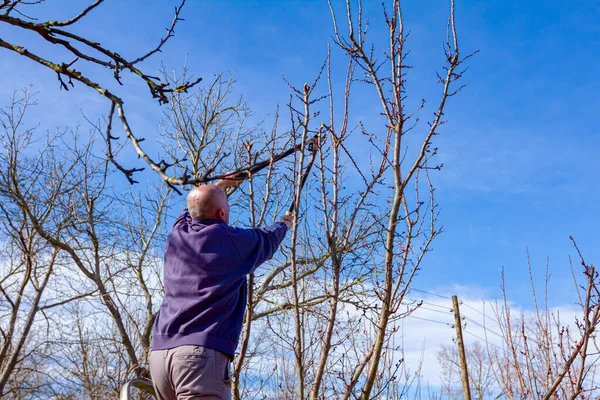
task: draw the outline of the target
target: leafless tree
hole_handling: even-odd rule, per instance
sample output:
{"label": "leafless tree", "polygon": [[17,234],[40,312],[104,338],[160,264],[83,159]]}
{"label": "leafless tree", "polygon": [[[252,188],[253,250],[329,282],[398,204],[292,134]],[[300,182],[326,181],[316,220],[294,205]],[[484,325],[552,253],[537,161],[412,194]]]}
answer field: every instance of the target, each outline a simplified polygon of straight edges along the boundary
{"label": "leafless tree", "polygon": [[[0,396],[9,393],[10,380],[18,376],[23,377],[28,367],[24,360],[35,352],[36,343],[32,343],[30,334],[39,311],[41,302],[45,299],[46,291],[54,270],[60,262],[58,249],[52,247],[41,238],[32,226],[30,216],[13,203],[11,193],[13,187],[24,184],[28,186],[26,190],[31,198],[31,210],[40,220],[55,226],[57,232],[62,232],[70,221],[67,217],[61,221],[56,221],[55,195],[49,182],[29,171],[22,171],[21,166],[25,164],[32,164],[33,168],[58,170],[72,168],[68,161],[62,164],[52,157],[44,157],[55,150],[50,140],[38,159],[24,156],[25,150],[34,143],[32,130],[24,127],[24,118],[26,110],[34,101],[30,90],[26,90],[21,93],[15,93],[9,106],[1,111],[1,124],[0,139],[3,144],[0,160],[0,210],[2,214],[0,226],[2,238],[2,255],[0,269],[0,322]],[[36,186],[46,186],[44,191],[36,191]],[[70,188],[61,187],[67,194]]]}
{"label": "leafless tree", "polygon": [[[469,380],[473,398],[479,400],[499,398],[495,376],[493,359],[491,354],[497,350],[488,344],[483,344],[477,341],[466,348],[466,355],[469,372]],[[442,370],[442,388],[440,394],[440,398],[447,399],[459,399],[463,398],[463,391],[460,370],[460,364],[456,345],[443,345],[438,352],[437,357]]]}
{"label": "leafless tree", "polygon": [[[528,256],[528,268],[532,297],[532,311],[522,310],[510,305],[503,273],[502,278],[503,300],[496,302],[493,308],[495,318],[484,316],[497,322],[492,331],[500,330],[501,346],[491,341],[467,347],[467,354],[471,389],[482,399],[508,398],[515,399],[595,399],[599,392],[595,381],[598,362],[598,353],[595,330],[599,323],[598,298],[598,275],[594,266],[587,264],[575,244],[583,271],[577,274],[571,263],[574,283],[574,292],[577,296],[579,309],[552,310],[549,306],[549,266],[547,262],[542,300],[534,282],[534,271]],[[442,398],[460,398],[460,370],[456,347],[445,346],[438,352],[443,374]]]}
{"label": "leafless tree", "polygon": [[[369,132],[365,126],[362,133],[371,137],[371,148],[380,153],[380,165],[389,170],[393,183],[389,183],[388,202],[382,206],[379,217],[371,223],[380,225],[383,238],[382,244],[373,248],[373,278],[371,282],[370,304],[364,306],[373,316],[372,322],[374,330],[373,340],[357,365],[343,397],[348,399],[359,389],[362,400],[385,394],[394,374],[393,370],[388,373],[381,368],[382,356],[394,350],[389,341],[396,329],[395,322],[412,311],[401,312],[401,305],[416,273],[433,240],[442,230],[436,225],[437,210],[433,190],[428,171],[442,167],[431,162],[438,149],[432,147],[432,141],[444,121],[444,110],[448,99],[458,93],[464,85],[456,87],[456,81],[462,77],[464,70],[460,70],[461,64],[472,55],[460,56],[454,10],[454,1],[450,1],[450,12],[445,50],[446,63],[444,75],[438,75],[442,88],[439,103],[416,151],[403,153],[405,135],[416,127],[415,113],[424,107],[424,102],[415,111],[405,110],[406,91],[405,86],[407,66],[406,32],[400,1],[394,0],[388,8],[384,6],[385,23],[389,32],[388,47],[382,56],[373,49],[380,47],[368,42],[367,28],[360,0],[355,7],[349,0],[346,4],[347,34],[342,33],[333,5],[330,3],[334,24],[335,42],[347,54],[361,74],[361,80],[373,88],[375,96],[381,103],[383,134],[377,135]],[[407,191],[413,186],[411,197]],[[412,155],[411,161],[406,155]],[[424,200],[423,191],[427,193]]]}
{"label": "leafless tree", "polygon": [[[93,371],[99,358],[83,357],[94,349],[105,353],[110,344],[120,360],[106,360],[106,366],[121,365],[120,372],[107,374],[116,379],[112,388],[113,393],[133,372],[139,376],[147,376],[144,367],[149,353],[151,332],[157,305],[155,292],[162,290],[157,271],[159,259],[155,242],[163,227],[163,217],[170,191],[162,189],[146,198],[110,195],[106,185],[108,175],[108,161],[94,156],[94,139],[81,140],[76,133],[62,131],[45,138],[35,134],[35,129],[25,129],[25,112],[32,104],[29,90],[22,98],[14,98],[10,107],[4,111],[2,141],[4,148],[0,162],[3,247],[1,290],[3,297],[1,306],[8,319],[2,319],[2,365],[1,386],[3,392],[12,376],[24,375],[17,369],[43,346],[48,350],[38,355],[40,359],[56,364],[69,359],[66,343],[75,344],[82,359],[71,358],[71,366],[85,368],[90,382],[100,371]],[[39,342],[32,341],[36,329],[46,329],[47,335]],[[73,302],[80,311],[74,320],[66,310]],[[87,390],[92,393],[91,383],[82,380]],[[100,327],[106,327],[105,337],[100,332]],[[44,321],[35,321],[41,313]]]}
{"label": "leafless tree", "polygon": [[495,357],[499,383],[505,395],[512,398],[533,399],[590,399],[598,397],[598,389],[594,381],[598,359],[595,330],[600,322],[600,307],[598,303],[599,289],[599,277],[594,265],[588,266],[575,244],[583,270],[581,279],[572,267],[575,291],[577,295],[579,308],[575,321],[565,321],[558,311],[554,312],[548,307],[548,263],[546,267],[546,278],[543,301],[538,301],[538,293],[534,284],[532,267],[528,259],[528,263],[534,310],[531,316],[523,314],[516,316],[512,313],[507,300],[503,273],[504,302],[498,305],[495,310],[504,341],[505,352]]}
{"label": "leafless tree", "polygon": [[[142,55],[129,57],[122,56],[116,51],[100,44],[100,38],[93,38],[74,33],[78,22],[90,16],[97,7],[101,6],[104,0],[95,0],[74,13],[73,17],[62,21],[46,20],[36,12],[43,0],[30,1],[16,0],[3,0],[0,4],[0,22],[13,28],[37,34],[40,45],[48,47],[52,45],[60,47],[72,59],[61,61],[54,61],[28,49],[23,45],[0,39],[0,47],[19,54],[55,72],[62,89],[67,90],[77,82],[97,92],[108,100],[109,108],[109,124],[105,138],[107,158],[134,183],[133,175],[143,169],[139,167],[125,168],[115,159],[112,149],[112,142],[118,140],[111,132],[112,117],[116,112],[129,141],[141,158],[170,185],[177,184],[194,183],[193,176],[170,176],[167,172],[169,167],[178,164],[179,160],[164,160],[156,161],[145,152],[141,144],[144,139],[136,135],[126,116],[123,99],[110,85],[112,80],[122,86],[121,74],[125,72],[133,74],[147,84],[151,96],[163,104],[169,101],[168,97],[170,93],[184,92],[200,82],[200,78],[177,85],[171,86],[157,77],[144,72],[140,65],[147,59],[160,52],[165,43],[174,36],[176,24],[181,20],[180,13],[185,4],[184,0],[175,9],[174,16],[165,36],[159,42],[156,47],[149,49]],[[95,82],[84,70],[90,66],[102,67],[112,71],[112,77]]]}

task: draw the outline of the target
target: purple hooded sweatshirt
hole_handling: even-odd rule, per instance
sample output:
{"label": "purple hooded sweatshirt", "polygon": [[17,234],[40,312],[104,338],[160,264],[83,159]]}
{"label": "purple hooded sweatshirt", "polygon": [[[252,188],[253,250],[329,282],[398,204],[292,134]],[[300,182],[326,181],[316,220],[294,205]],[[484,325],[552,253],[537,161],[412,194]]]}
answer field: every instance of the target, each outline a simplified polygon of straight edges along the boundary
{"label": "purple hooded sweatshirt", "polygon": [[233,357],[239,341],[247,298],[246,275],[253,273],[258,266],[272,257],[286,235],[287,227],[282,221],[262,229],[245,229],[235,228],[218,219],[191,219],[186,207],[174,223],[166,242],[164,260],[164,280],[165,296],[155,321],[153,332],[153,350],[163,350],[185,345],[199,345],[223,352]]}

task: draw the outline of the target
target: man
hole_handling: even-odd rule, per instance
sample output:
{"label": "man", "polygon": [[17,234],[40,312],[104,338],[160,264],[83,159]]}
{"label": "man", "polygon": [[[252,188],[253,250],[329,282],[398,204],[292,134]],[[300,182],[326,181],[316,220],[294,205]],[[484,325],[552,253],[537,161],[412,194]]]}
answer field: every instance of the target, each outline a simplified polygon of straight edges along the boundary
{"label": "man", "polygon": [[242,229],[229,226],[229,204],[224,189],[237,185],[239,181],[222,180],[213,185],[203,185],[190,190],[187,199],[187,207],[176,220],[166,242],[164,260],[164,278],[165,296],[155,322],[153,333],[154,339],[150,362],[150,372],[159,400],[208,399],[230,399],[229,365],[232,360],[239,341],[246,304],[246,275],[253,273],[258,266],[272,257],[292,225],[292,216],[283,216],[280,221],[264,229]]}

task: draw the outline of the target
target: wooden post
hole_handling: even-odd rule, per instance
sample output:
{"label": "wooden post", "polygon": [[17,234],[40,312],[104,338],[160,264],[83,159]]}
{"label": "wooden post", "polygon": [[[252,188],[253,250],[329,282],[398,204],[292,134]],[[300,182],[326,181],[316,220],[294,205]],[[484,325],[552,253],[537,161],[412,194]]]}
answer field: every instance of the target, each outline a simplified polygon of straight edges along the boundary
{"label": "wooden post", "polygon": [[455,323],[457,338],[459,358],[460,359],[461,373],[463,385],[464,395],[465,400],[471,400],[470,388],[469,383],[467,364],[462,333],[462,323],[459,309],[458,300],[456,295],[452,296],[453,307],[455,319]]}

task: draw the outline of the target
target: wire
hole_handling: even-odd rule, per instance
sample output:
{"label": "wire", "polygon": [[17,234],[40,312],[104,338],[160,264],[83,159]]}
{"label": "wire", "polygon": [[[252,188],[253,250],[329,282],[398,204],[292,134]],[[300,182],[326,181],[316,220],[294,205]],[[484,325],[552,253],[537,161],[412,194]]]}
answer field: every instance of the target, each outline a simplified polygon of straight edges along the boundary
{"label": "wire", "polygon": [[446,325],[452,327],[452,324],[445,322],[435,320],[426,318],[418,317],[411,315],[409,315],[406,317],[418,319],[422,320]]}
{"label": "wire", "polygon": [[501,338],[505,338],[502,335],[488,328],[481,324],[477,321],[468,317],[463,315],[465,319],[482,328],[487,332],[491,333]]}
{"label": "wire", "polygon": [[449,297],[441,295],[434,293],[429,292],[419,289],[417,289],[413,287],[412,287],[408,290],[410,291],[412,290],[430,295],[449,300],[452,300]]}
{"label": "wire", "polygon": [[[476,321],[468,317],[464,316],[465,318],[466,319],[470,321],[476,325],[482,328],[483,328],[486,333],[488,332],[493,334],[504,340],[505,338],[504,336],[480,324]],[[541,343],[535,339],[530,336],[525,335],[523,339],[527,342],[527,340],[532,342],[539,347],[542,347]]]}
{"label": "wire", "polygon": [[404,300],[413,302],[418,303],[425,304],[431,306],[438,307],[444,310],[449,310],[450,312],[452,311],[452,307],[450,306],[445,306],[429,302],[425,301],[422,299],[415,299],[404,297]]}
{"label": "wire", "polygon": [[504,351],[504,349],[498,346],[486,339],[484,339],[466,330],[463,331],[463,332],[476,338],[482,341],[487,345],[490,345],[502,351]]}
{"label": "wire", "polygon": [[437,304],[424,301],[422,301],[422,303],[430,306],[434,306],[442,309],[449,312],[453,312],[452,306],[445,306]]}
{"label": "wire", "polygon": [[421,309],[430,311],[440,313],[446,315],[450,312],[453,312],[450,310],[443,311],[430,308],[421,306],[416,309],[419,310]]}
{"label": "wire", "polygon": [[493,322],[498,323],[498,321],[492,318],[485,314],[473,307],[466,303],[467,302],[462,301],[462,304],[476,312]]}

